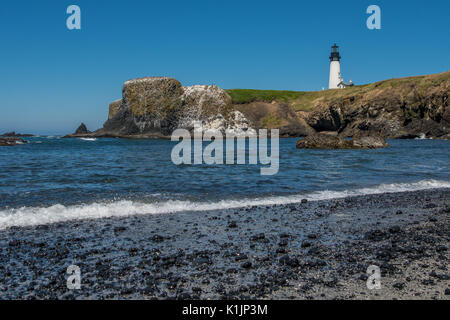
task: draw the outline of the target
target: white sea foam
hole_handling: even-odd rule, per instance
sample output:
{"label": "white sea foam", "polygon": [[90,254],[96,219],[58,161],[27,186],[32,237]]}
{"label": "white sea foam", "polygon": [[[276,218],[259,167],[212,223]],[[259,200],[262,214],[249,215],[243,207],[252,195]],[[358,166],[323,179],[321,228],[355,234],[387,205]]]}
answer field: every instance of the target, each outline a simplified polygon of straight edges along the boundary
{"label": "white sea foam", "polygon": [[95,141],[98,139],[94,138],[80,138],[80,140],[87,141]]}
{"label": "white sea foam", "polygon": [[179,200],[171,200],[152,203],[143,203],[135,201],[123,200],[111,202],[104,202],[81,205],[65,206],[60,204],[45,208],[37,207],[25,207],[0,211],[0,230],[15,226],[21,227],[48,224],[60,222],[87,219],[98,219],[112,217],[123,217],[136,215],[157,214],[174,213],[188,211],[200,212],[201,211],[238,208],[261,205],[270,205],[295,203],[305,199],[312,201],[343,198],[351,196],[412,191],[440,188],[450,188],[450,181],[423,180],[415,183],[382,184],[378,186],[353,190],[335,191],[325,190],[304,194],[285,196],[277,196],[251,199],[225,200],[214,202],[195,202]]}
{"label": "white sea foam", "polygon": [[425,133],[421,133],[418,138],[417,136],[415,139],[416,140],[433,140],[433,139],[432,137],[428,138],[427,138]]}

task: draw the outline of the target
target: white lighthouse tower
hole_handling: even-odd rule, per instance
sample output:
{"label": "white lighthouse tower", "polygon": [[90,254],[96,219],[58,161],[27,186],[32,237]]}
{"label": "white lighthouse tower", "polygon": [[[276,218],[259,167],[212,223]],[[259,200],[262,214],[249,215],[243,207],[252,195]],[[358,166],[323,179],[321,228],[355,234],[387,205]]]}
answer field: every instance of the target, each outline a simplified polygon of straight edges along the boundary
{"label": "white lighthouse tower", "polygon": [[340,61],[341,57],[339,53],[339,48],[335,43],[332,47],[332,49],[330,57],[330,68],[329,85],[329,89],[335,89],[339,88],[339,84],[342,82],[341,76]]}
{"label": "white lighthouse tower", "polygon": [[329,89],[343,89],[345,88],[354,86],[354,84],[351,79],[349,82],[345,82],[341,74],[340,61],[341,57],[339,53],[338,47],[335,43],[332,47],[332,49],[330,57],[330,70],[329,85]]}

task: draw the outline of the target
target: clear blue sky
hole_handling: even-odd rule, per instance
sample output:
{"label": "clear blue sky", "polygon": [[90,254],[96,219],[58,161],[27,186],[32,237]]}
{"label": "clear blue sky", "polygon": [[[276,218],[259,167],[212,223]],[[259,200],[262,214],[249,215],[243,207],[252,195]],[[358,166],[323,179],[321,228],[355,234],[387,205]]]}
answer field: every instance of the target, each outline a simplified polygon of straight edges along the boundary
{"label": "clear blue sky", "polygon": [[[12,130],[42,134],[59,134],[73,132],[82,120],[92,130],[101,127],[107,117],[108,103],[121,97],[121,85],[128,79],[145,76],[171,76],[181,81],[183,85],[204,84],[216,84],[223,88],[245,88],[299,90],[320,90],[328,85],[329,57],[330,46],[335,42],[341,46],[343,77],[359,84],[377,81],[389,78],[442,72],[450,69],[450,0],[419,1],[415,0],[289,1],[211,0],[173,1],[131,0],[54,0],[24,1],[1,1],[0,8],[0,132]],[[372,32],[366,28],[366,8],[373,3],[382,8],[382,30]],[[82,12],[82,31],[69,31],[66,27],[66,8],[72,4],[80,5]]]}

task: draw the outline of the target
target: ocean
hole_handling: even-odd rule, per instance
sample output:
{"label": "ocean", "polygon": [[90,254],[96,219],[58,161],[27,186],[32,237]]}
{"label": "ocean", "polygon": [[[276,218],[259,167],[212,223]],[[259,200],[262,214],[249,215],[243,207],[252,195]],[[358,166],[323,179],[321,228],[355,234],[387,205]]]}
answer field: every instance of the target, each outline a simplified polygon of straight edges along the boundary
{"label": "ocean", "polygon": [[295,148],[297,139],[280,139],[279,173],[273,176],[260,176],[261,165],[174,165],[171,160],[171,152],[176,143],[166,140],[80,139],[63,139],[58,136],[41,136],[26,139],[31,143],[18,146],[0,148],[0,231],[9,227],[33,226],[75,220],[150,214],[161,214],[191,211],[200,213],[209,210],[246,207],[250,206],[294,203],[306,199],[311,201],[361,195],[420,190],[436,188],[450,188],[450,141],[430,140],[389,140],[390,148],[371,150],[307,150]]}

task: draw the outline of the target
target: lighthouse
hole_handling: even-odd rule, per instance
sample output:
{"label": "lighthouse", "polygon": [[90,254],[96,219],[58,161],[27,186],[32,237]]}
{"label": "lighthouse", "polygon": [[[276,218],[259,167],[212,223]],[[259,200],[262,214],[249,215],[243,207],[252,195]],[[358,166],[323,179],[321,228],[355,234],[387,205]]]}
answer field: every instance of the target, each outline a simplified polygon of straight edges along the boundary
{"label": "lighthouse", "polygon": [[341,57],[339,53],[339,48],[335,43],[332,47],[332,50],[330,56],[330,68],[329,85],[329,89],[342,89],[348,87],[354,86],[354,84],[351,79],[349,82],[345,82],[342,77],[341,74],[340,61]]}
{"label": "lighthouse", "polygon": [[330,68],[329,85],[329,89],[335,89],[339,88],[339,85],[342,80],[341,81],[340,61],[341,57],[339,53],[339,48],[335,43],[332,47],[332,49],[330,57]]}

